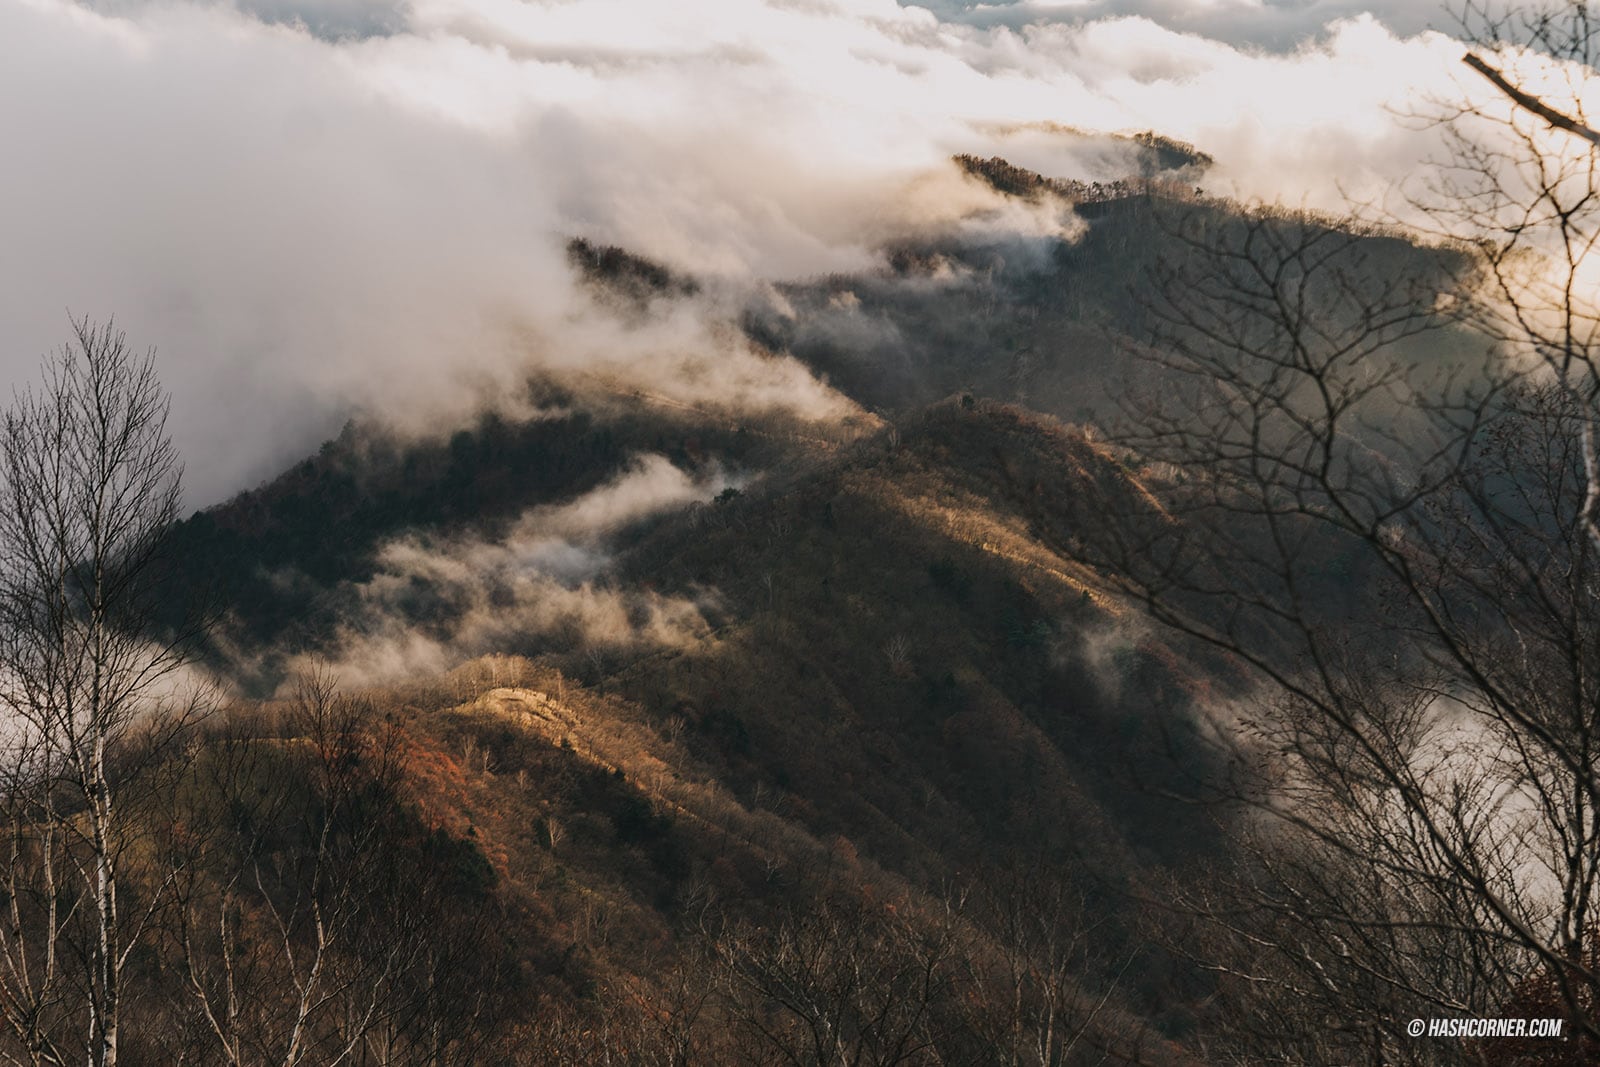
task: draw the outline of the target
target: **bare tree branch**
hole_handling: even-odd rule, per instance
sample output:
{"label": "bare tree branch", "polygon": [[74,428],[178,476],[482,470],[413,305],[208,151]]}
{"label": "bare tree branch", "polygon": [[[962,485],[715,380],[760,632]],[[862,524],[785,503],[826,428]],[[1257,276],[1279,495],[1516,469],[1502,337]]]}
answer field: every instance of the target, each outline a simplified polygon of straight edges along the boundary
{"label": "bare tree branch", "polygon": [[1593,144],[1600,146],[1600,132],[1569,117],[1550,107],[1537,98],[1523,91],[1509,81],[1496,69],[1469,51],[1461,60],[1488,80],[1519,106],[1546,120],[1553,127],[1565,130]]}

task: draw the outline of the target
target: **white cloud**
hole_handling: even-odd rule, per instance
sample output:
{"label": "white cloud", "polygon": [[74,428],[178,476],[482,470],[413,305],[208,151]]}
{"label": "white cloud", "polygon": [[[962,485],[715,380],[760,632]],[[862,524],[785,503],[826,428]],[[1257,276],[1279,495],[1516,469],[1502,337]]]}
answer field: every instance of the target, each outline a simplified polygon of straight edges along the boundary
{"label": "white cloud", "polygon": [[[791,408],[820,419],[849,409],[791,362],[762,360],[723,327],[738,281],[860,268],[883,239],[925,222],[953,226],[981,194],[928,195],[951,152],[1016,153],[1020,162],[1071,176],[1097,176],[1104,154],[1045,126],[1164,130],[1214,153],[1220,189],[1332,207],[1341,189],[1382,189],[1417,166],[1431,138],[1398,126],[1384,106],[1448,82],[1460,48],[1438,36],[1401,40],[1370,19],[1341,24],[1316,45],[1275,55],[1246,50],[1139,17],[1011,26],[949,20],[886,0],[699,0],[681,5],[642,0],[418,0],[403,6],[347,0],[250,0],[206,5],[165,0],[17,0],[0,8],[0,131],[9,161],[0,175],[0,371],[19,381],[66,331],[66,313],[116,314],[136,344],[158,344],[197,503],[270,473],[359,406],[421,419],[460,415],[487,393],[507,394],[527,367],[596,367],[674,396]],[[620,244],[724,279],[719,295],[630,331],[600,317],[572,281],[560,245],[573,233]],[[991,214],[983,225],[1040,227],[1050,220]],[[1130,10],[1088,4],[1085,17]]]}
{"label": "white cloud", "polygon": [[[383,545],[377,556],[378,575],[354,590],[358,622],[340,633],[325,653],[345,679],[374,684],[441,671],[472,657],[556,636],[569,650],[650,649],[683,645],[709,635],[702,609],[712,594],[699,601],[637,588],[616,588],[601,579],[611,560],[606,543],[613,534],[642,519],[705,502],[737,481],[720,474],[697,482],[660,455],[641,456],[617,478],[566,504],[528,510],[504,537],[491,541],[472,535],[442,540],[413,534]],[[425,619],[414,618],[419,597],[426,597]]]}

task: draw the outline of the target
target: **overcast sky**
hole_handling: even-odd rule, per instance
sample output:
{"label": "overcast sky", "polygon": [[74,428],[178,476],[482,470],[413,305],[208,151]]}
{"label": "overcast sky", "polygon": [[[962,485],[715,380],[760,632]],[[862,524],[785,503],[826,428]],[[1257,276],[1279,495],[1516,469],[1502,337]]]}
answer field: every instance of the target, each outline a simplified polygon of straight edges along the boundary
{"label": "overcast sky", "polygon": [[1145,17],[1169,28],[1235,44],[1280,50],[1293,49],[1308,39],[1322,36],[1331,23],[1369,13],[1396,33],[1409,36],[1434,28],[1450,33],[1457,25],[1445,3],[1432,0],[1003,0],[978,4],[961,0],[916,0],[915,5],[926,8],[945,19],[979,27],[1007,26],[1014,29],[1040,21],[1077,22],[1123,16]]}
{"label": "overcast sky", "polygon": [[[115,315],[136,344],[157,346],[196,506],[253,483],[311,447],[352,411],[373,411],[420,426],[458,418],[531,366],[582,367],[599,361],[655,387],[690,367],[733,404],[790,404],[821,418],[839,409],[793,365],[764,365],[693,314],[644,339],[595,321],[572,286],[560,249],[567,236],[586,234],[727,279],[779,278],[867,266],[880,240],[911,226],[950,224],[976,197],[944,163],[952,152],[998,153],[1052,173],[1092,177],[1103,164],[1057,128],[1166,131],[1216,155],[1215,191],[1336,209],[1345,195],[1377,196],[1421,167],[1435,136],[1397,121],[1394,110],[1423,95],[1480,91],[1458,75],[1461,45],[1427,27],[1449,21],[1426,0],[1028,0],[1007,4],[873,0],[239,0],[228,4],[151,0],[0,0],[0,374],[24,381],[75,314]],[[1048,226],[1048,220],[1008,218],[997,225]]]}

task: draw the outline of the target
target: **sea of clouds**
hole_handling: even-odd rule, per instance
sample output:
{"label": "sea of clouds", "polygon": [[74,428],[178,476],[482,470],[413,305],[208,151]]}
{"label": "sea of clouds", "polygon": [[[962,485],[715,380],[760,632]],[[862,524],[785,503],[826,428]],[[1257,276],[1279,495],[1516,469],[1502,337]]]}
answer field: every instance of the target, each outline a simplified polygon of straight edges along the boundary
{"label": "sea of clouds", "polygon": [[[744,286],[870,266],[895,235],[980,218],[995,226],[1071,229],[1072,219],[1016,218],[947,163],[951,153],[995,154],[1064,177],[1112,177],[1104,153],[1063,130],[1156,130],[1194,143],[1216,158],[1207,191],[1333,210],[1379,197],[1425,165],[1438,133],[1403,115],[1420,98],[1492,92],[1462,68],[1447,14],[1424,2],[1271,2],[1264,0],[1032,0],[1011,4],[853,0],[245,0],[231,2],[8,0],[0,6],[0,372],[15,383],[32,378],[39,356],[67,336],[68,313],[115,317],[137,346],[157,346],[194,507],[212,503],[269,475],[360,411],[426,429],[464,418],[491,397],[511,395],[530,368],[606,374],[656,392],[738,407],[786,407],[806,418],[835,418],[851,406],[795,363],[755,353],[728,324]],[[710,280],[701,299],[638,330],[605,315],[573,277],[563,247],[575,235],[622,245]]]}

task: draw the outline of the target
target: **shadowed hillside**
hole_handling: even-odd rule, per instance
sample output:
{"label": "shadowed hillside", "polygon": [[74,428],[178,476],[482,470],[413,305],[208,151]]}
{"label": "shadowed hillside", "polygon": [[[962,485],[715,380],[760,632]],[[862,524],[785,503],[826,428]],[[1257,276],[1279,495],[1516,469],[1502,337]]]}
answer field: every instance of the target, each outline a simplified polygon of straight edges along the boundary
{"label": "shadowed hillside", "polygon": [[[1241,231],[1263,213],[1226,200],[1199,196],[1189,186],[1166,177],[1090,184],[1051,179],[998,159],[957,158],[959,166],[1009,198],[1031,203],[1049,199],[1064,213],[1062,236],[1015,235],[1007,239],[973,240],[953,237],[905,242],[887,251],[885,270],[779,285],[782,301],[754,306],[746,319],[751,334],[775,350],[791,351],[851,397],[873,410],[903,411],[961,391],[1011,402],[1077,422],[1117,418],[1121,404],[1140,390],[1171,386],[1142,356],[1160,321],[1159,279],[1192,270],[1208,242]],[[1444,280],[1462,267],[1459,255],[1423,248],[1385,232],[1352,230],[1346,220],[1310,218],[1308,227],[1356,234],[1360,272],[1416,283],[1419,278]],[[1416,340],[1414,357],[1447,365],[1482,346],[1455,334]]]}
{"label": "shadowed hillside", "polygon": [[[575,629],[510,634],[507,649],[532,657],[497,667],[491,659],[453,682],[418,688],[428,708],[499,683],[480,710],[427,719],[450,754],[439,772],[485,804],[502,793],[518,814],[487,836],[488,815],[454,816],[513,876],[503,889],[565,915],[604,908],[615,950],[575,941],[613,979],[657,981],[656,964],[635,956],[652,937],[683,938],[684,908],[710,890],[718,900],[783,899],[818,879],[932,900],[991,871],[1029,867],[1071,886],[1096,919],[1095,952],[1128,965],[1116,996],[1160,1027],[1181,1034],[1187,996],[1174,999],[1169,961],[1134,936],[1138,903],[1158,869],[1220,848],[1213,826],[1197,812],[1160,796],[1208,773],[1191,742],[1190,702],[1216,685],[1218,663],[1199,667],[1099,592],[1099,577],[1063,559],[1035,537],[1019,491],[1061,500],[1144,499],[1138,485],[1110,454],[1049,418],[967,397],[955,398],[805,464],[781,464],[750,484],[613,534],[610,584],[705,602],[707,628],[660,648],[594,643]],[[269,633],[279,615],[330,620],[320,645],[312,624],[283,631],[339,660],[332,622],[360,616],[349,580],[297,601],[262,580],[268,612],[252,620],[247,601],[234,605],[241,619]],[[590,830],[605,807],[566,772],[530,760],[530,744],[641,790],[638,810],[609,830]],[[528,859],[551,849],[550,833],[560,834],[563,878],[578,876],[571,863],[592,863],[579,897],[564,897]],[[406,627],[447,626],[450,590],[418,588]],[[560,968],[554,976],[581,985],[581,974]]]}
{"label": "shadowed hillside", "polygon": [[[486,415],[446,436],[405,437],[357,424],[280,478],[179,525],[186,589],[207,589],[225,615],[209,653],[247,693],[280,699],[241,730],[297,750],[308,737],[281,700],[307,666],[323,664],[363,689],[357,747],[387,768],[384,861],[440,871],[440,894],[470,897],[458,981],[497,995],[427,1009],[467,1024],[444,1044],[468,1062],[776,1063],[817,1027],[845,1027],[865,1062],[1005,1063],[1045,1028],[1067,1043],[1045,1061],[1177,1064],[1216,984],[1148,935],[1174,872],[1229,857],[1234,829],[1216,808],[1192,802],[1229,773],[1200,723],[1249,689],[1240,665],[1153,627],[1087,560],[1112,532],[1181,528],[1151,493],[1173,474],[1098,440],[1105,382],[1134,397],[1172,386],[1136,356],[1159,311],[1134,283],[1182,267],[1192,234],[1248,227],[1255,215],[1147,178],[1093,187],[1045,179],[999,160],[961,159],[965,170],[1007,196],[1077,211],[1072,237],[934,238],[889,249],[880,272],[780,285],[747,308],[742,327],[772,353],[792,353],[873,414],[821,422],[699,408],[599,382],[531,383],[520,415]],[[697,280],[624,251],[573,241],[570,262],[596,300],[639,329],[702,291]],[[1308,588],[1339,612],[1343,585],[1369,579],[1360,556],[1337,538],[1310,545]],[[1382,271],[1449,270],[1448,259],[1373,233],[1352,236],[1353,261]],[[316,791],[317,765],[288,762],[277,772]],[[938,1059],[895,1059],[884,1047],[911,1040]],[[799,983],[829,1019],[785,1000]],[[353,944],[347,966],[389,972]],[[1432,360],[1446,345],[1422,339],[1407,358]],[[846,989],[838,976],[866,967],[874,977]],[[415,992],[384,978],[397,1005]]]}

